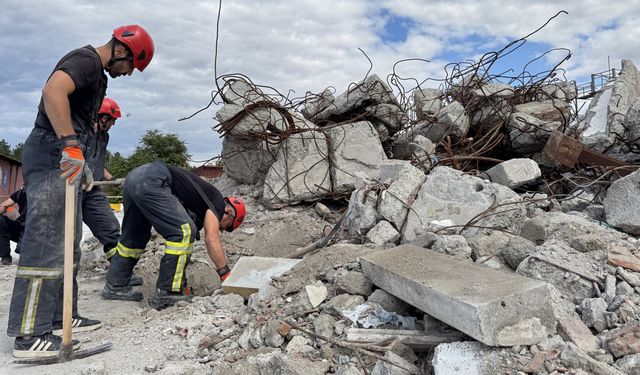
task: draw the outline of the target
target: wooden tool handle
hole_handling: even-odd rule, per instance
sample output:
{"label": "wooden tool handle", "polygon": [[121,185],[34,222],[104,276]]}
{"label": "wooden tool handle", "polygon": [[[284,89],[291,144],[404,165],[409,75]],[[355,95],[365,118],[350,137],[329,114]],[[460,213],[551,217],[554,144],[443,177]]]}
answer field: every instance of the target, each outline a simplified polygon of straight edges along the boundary
{"label": "wooden tool handle", "polygon": [[[64,239],[64,267],[63,322],[63,336],[61,352],[61,357],[67,355],[71,356],[72,344],[72,325],[73,279],[73,262],[76,211],[75,210],[76,190],[75,185],[66,181],[65,184],[65,216]],[[69,354],[63,354],[64,351]]]}

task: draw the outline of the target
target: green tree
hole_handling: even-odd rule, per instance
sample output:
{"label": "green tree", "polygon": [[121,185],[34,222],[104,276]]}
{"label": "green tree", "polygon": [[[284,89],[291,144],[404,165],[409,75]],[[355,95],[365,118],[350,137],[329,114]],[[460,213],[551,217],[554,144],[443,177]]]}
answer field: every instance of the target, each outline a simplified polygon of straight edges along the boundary
{"label": "green tree", "polygon": [[125,177],[132,168],[130,166],[127,158],[124,157],[118,152],[112,155],[107,150],[106,161],[106,169],[116,178],[120,178]]}
{"label": "green tree", "polygon": [[139,145],[134,152],[128,159],[129,165],[132,169],[138,166],[154,161],[163,161],[171,165],[185,168],[189,167],[188,161],[190,157],[185,142],[175,134],[164,134],[157,130],[148,130],[142,138]]}
{"label": "green tree", "polygon": [[3,139],[0,139],[0,154],[6,155],[12,157],[11,147],[10,144]]}
{"label": "green tree", "polygon": [[11,153],[14,158],[20,161],[22,161],[22,156],[24,144],[23,142],[19,143],[13,148],[13,149]]}

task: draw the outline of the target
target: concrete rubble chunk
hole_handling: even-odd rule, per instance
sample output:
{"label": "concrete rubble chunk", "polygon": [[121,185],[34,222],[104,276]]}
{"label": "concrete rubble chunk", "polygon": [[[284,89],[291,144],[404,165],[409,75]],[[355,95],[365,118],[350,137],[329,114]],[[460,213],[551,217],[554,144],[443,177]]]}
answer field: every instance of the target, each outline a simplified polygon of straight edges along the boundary
{"label": "concrete rubble chunk", "polygon": [[603,276],[602,264],[594,259],[571,248],[563,242],[550,241],[539,247],[537,251],[521,262],[517,269],[517,273],[529,277],[545,281],[555,286],[563,296],[577,304],[586,298],[593,297],[594,293],[592,280],[600,280]]}
{"label": "concrete rubble chunk", "polygon": [[548,84],[541,87],[543,93],[538,96],[538,100],[544,100],[550,97],[568,102],[573,101],[577,95],[575,83],[574,81],[561,81]]}
{"label": "concrete rubble chunk", "polygon": [[585,252],[601,251],[607,248],[611,243],[623,240],[627,237],[627,235],[579,216],[571,215],[560,212],[545,212],[545,213],[525,221],[522,227],[521,236],[539,245],[546,241],[553,240],[563,241],[576,250],[581,252]]}
{"label": "concrete rubble chunk", "polygon": [[315,333],[321,336],[328,337],[332,337],[334,330],[335,319],[331,315],[325,314],[321,314],[313,320],[313,325]]}
{"label": "concrete rubble chunk", "polygon": [[394,363],[396,366],[384,361],[378,361],[371,372],[372,375],[402,375],[419,374],[421,373],[417,367],[413,364],[391,351],[385,353],[384,358]]}
{"label": "concrete rubble chunk", "polygon": [[287,345],[285,350],[287,354],[299,353],[303,354],[312,352],[315,349],[309,345],[310,341],[305,337],[301,335],[295,335]]}
{"label": "concrete rubble chunk", "polygon": [[345,219],[345,226],[349,235],[365,235],[370,229],[376,225],[378,216],[377,207],[378,196],[374,191],[370,191],[366,187],[353,190],[349,201],[348,215]]}
{"label": "concrete rubble chunk", "polygon": [[336,289],[336,293],[346,293],[354,295],[361,295],[365,297],[369,296],[372,291],[372,283],[363,273],[355,271],[350,271],[345,274],[338,276],[335,285]]}
{"label": "concrete rubble chunk", "polygon": [[[412,209],[408,213],[406,223],[402,234],[405,242],[410,242],[414,239],[419,228],[435,220],[449,220],[455,225],[464,225],[493,206],[514,202],[522,202],[521,197],[510,189],[504,186],[492,183],[477,177],[470,176],[448,167],[436,167],[430,173],[421,187],[415,200],[412,205]],[[492,215],[479,220],[475,224],[479,226],[501,228],[517,234],[526,218],[526,208],[524,204],[510,204],[492,211]],[[464,233],[473,235],[477,230],[470,228]]]}
{"label": "concrete rubble chunk", "polygon": [[621,62],[621,69],[613,84],[612,94],[607,106],[607,128],[608,134],[625,134],[625,129],[623,123],[626,115],[633,102],[640,94],[640,76],[637,68],[631,60],[623,59]]}
{"label": "concrete rubble chunk", "polygon": [[565,199],[560,202],[563,212],[576,211],[582,211],[594,201],[595,197],[592,193],[583,190],[573,194],[571,198]]}
{"label": "concrete rubble chunk", "polygon": [[266,205],[273,206],[280,204],[290,204],[306,200],[310,200],[324,196],[331,191],[331,182],[329,164],[327,160],[328,148],[324,134],[317,131],[309,131],[291,135],[283,142],[278,152],[277,159],[272,165],[266,175],[264,183],[263,196]]}
{"label": "concrete rubble chunk", "polygon": [[311,97],[307,102],[306,100],[304,107],[301,111],[304,117],[310,120],[314,118],[316,114],[324,110],[329,107],[333,103],[335,99],[331,90],[327,88],[320,94],[316,96]]}
{"label": "concrete rubble chunk", "polygon": [[491,168],[485,172],[490,181],[503,185],[510,188],[515,188],[535,180],[542,175],[538,163],[530,159],[524,158],[514,158],[501,163]]}
{"label": "concrete rubble chunk", "polygon": [[293,356],[285,356],[280,350],[267,353],[258,354],[248,358],[248,363],[258,366],[260,374],[269,375],[283,374],[292,375],[324,375],[328,370],[331,364],[326,360],[313,362],[301,357]]}
{"label": "concrete rubble chunk", "polygon": [[395,104],[387,103],[382,103],[365,108],[365,112],[378,121],[382,123],[389,129],[391,134],[395,133],[409,123],[409,118],[406,114],[403,108]]}
{"label": "concrete rubble chunk", "polygon": [[234,80],[236,79],[227,81],[228,85],[223,93],[224,98],[226,102],[240,106],[246,106],[250,104],[254,104],[260,101],[268,100],[262,91],[254,85],[244,80]]}
{"label": "concrete rubble chunk", "polygon": [[636,321],[625,325],[610,336],[607,341],[607,345],[612,354],[617,358],[619,358],[629,354],[633,354],[640,353],[640,322]]}
{"label": "concrete rubble chunk", "polygon": [[396,313],[399,315],[408,315],[408,311],[410,307],[410,305],[391,294],[382,289],[377,289],[367,298],[367,302],[375,303],[379,305],[387,311]]}
{"label": "concrete rubble chunk", "polygon": [[322,120],[337,120],[342,115],[364,105],[388,103],[398,104],[392,91],[385,82],[380,79],[375,73],[360,83],[353,85],[344,93],[336,97],[332,104],[329,105],[322,110],[310,118],[315,122]]}
{"label": "concrete rubble chunk", "polygon": [[[488,345],[499,346],[509,346],[521,344],[531,345],[538,342],[555,329],[556,322],[548,296],[549,292],[545,283],[488,268],[454,257],[410,245],[402,245],[392,249],[363,257],[360,262],[365,275],[381,288],[439,320]],[[467,276],[460,278],[461,273]]]}
{"label": "concrete rubble chunk", "polygon": [[416,116],[418,120],[424,119],[428,116],[433,116],[439,112],[442,106],[442,98],[444,94],[440,89],[423,88],[425,89],[417,89],[413,91],[413,97],[415,106]]}
{"label": "concrete rubble chunk", "polygon": [[639,274],[635,272],[626,270],[621,267],[617,267],[616,270],[616,274],[622,279],[632,286],[636,287],[640,286],[640,274]]}
{"label": "concrete rubble chunk", "polygon": [[552,131],[561,128],[561,121],[552,121],[542,120],[530,114],[522,112],[515,112],[511,114],[507,128],[508,130],[512,148],[522,154],[529,154],[537,152],[543,149]]}
{"label": "concrete rubble chunk", "polygon": [[566,365],[578,369],[586,370],[588,374],[597,375],[624,375],[623,373],[613,367],[601,362],[597,361],[591,357],[585,352],[574,344],[572,343],[568,343],[560,355],[561,362]]}
{"label": "concrete rubble chunk", "polygon": [[370,230],[368,232],[366,236],[367,241],[374,244],[378,246],[382,246],[387,243],[396,243],[400,237],[400,233],[394,228],[394,226],[387,221],[382,220]]}
{"label": "concrete rubble chunk", "polygon": [[639,170],[617,180],[611,184],[607,191],[607,194],[603,202],[607,223],[620,230],[631,234],[640,235],[640,213],[637,207],[640,207],[640,170]]}
{"label": "concrete rubble chunk", "polygon": [[323,309],[332,314],[342,314],[342,311],[352,309],[361,304],[364,303],[364,297],[357,295],[357,296],[346,294],[339,294],[332,298],[323,305]]}
{"label": "concrete rubble chunk", "polygon": [[626,139],[633,140],[637,143],[640,138],[640,96],[633,101],[628,110],[623,121],[623,124],[627,132]]}
{"label": "concrete rubble chunk", "polygon": [[328,291],[326,287],[322,281],[318,280],[313,284],[308,285],[304,288],[311,304],[312,308],[316,308],[326,299],[328,295]]}
{"label": "concrete rubble chunk", "polygon": [[399,172],[397,177],[386,190],[382,193],[381,200],[378,207],[378,211],[380,215],[391,223],[396,229],[400,229],[404,224],[407,213],[418,190],[424,181],[425,177],[424,173],[419,169],[409,164],[403,166]]}
{"label": "concrete rubble chunk", "polygon": [[469,119],[462,104],[456,101],[454,101],[441,109],[436,115],[436,121],[427,128],[423,135],[434,142],[438,142],[448,135],[457,138],[461,138],[465,136],[469,129],[470,123]]}
{"label": "concrete rubble chunk", "polygon": [[617,367],[627,375],[640,375],[640,354],[630,354],[620,359],[615,362],[616,367]]}
{"label": "concrete rubble chunk", "polygon": [[472,250],[468,244],[464,236],[458,235],[444,235],[442,236],[438,236],[435,242],[431,248],[431,250],[441,253],[464,258],[468,258],[471,256]]}
{"label": "concrete rubble chunk", "polygon": [[275,320],[271,320],[266,323],[261,331],[261,334],[265,344],[272,347],[276,348],[281,346],[284,342],[284,338],[279,332],[280,322]]}
{"label": "concrete rubble chunk", "polygon": [[577,319],[562,318],[558,320],[557,332],[560,336],[567,341],[571,341],[577,346],[588,353],[595,352],[599,349],[596,338],[582,321]]}
{"label": "concrete rubble chunk", "polygon": [[269,169],[275,161],[275,159],[262,140],[249,140],[228,135],[223,138],[221,155],[224,165],[224,173],[236,181],[248,184],[254,184],[264,179]]}
{"label": "concrete rubble chunk", "polygon": [[580,304],[579,309],[581,311],[582,321],[589,327],[593,327],[600,321],[604,320],[607,309],[607,304],[605,300],[601,298],[588,298],[583,300]]}
{"label": "concrete rubble chunk", "polygon": [[270,283],[272,277],[280,276],[298,264],[301,260],[281,258],[273,258],[252,256],[250,257],[241,257],[234,266],[231,275],[221,284],[225,293],[235,293],[243,296],[247,298],[252,294],[257,292],[266,285]]}
{"label": "concrete rubble chunk", "polygon": [[500,373],[498,351],[476,341],[461,342],[445,343],[439,345],[435,348],[432,363],[434,371],[434,375],[483,375],[496,374]]}
{"label": "concrete rubble chunk", "polygon": [[545,121],[565,123],[568,122],[570,114],[570,103],[560,100],[546,100],[544,101],[537,101],[520,104],[515,106],[514,111],[529,114],[537,119]]}
{"label": "concrete rubble chunk", "polygon": [[364,173],[368,178],[378,179],[380,166],[386,160],[386,156],[383,149],[376,131],[368,121],[361,121],[332,128],[327,131],[333,160],[333,172],[335,176],[334,191],[338,193],[350,191],[354,189],[354,181],[353,174],[356,172]]}

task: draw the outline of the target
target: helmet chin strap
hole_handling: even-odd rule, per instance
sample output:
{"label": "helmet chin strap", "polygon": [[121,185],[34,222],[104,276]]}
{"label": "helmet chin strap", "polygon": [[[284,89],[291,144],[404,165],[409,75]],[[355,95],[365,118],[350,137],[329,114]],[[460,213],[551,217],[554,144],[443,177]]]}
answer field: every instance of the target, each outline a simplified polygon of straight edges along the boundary
{"label": "helmet chin strap", "polygon": [[115,40],[112,44],[111,49],[111,55],[110,59],[107,64],[107,69],[110,69],[113,65],[114,64],[119,61],[133,61],[133,56],[127,56],[119,58],[115,58],[115,48],[116,44]]}

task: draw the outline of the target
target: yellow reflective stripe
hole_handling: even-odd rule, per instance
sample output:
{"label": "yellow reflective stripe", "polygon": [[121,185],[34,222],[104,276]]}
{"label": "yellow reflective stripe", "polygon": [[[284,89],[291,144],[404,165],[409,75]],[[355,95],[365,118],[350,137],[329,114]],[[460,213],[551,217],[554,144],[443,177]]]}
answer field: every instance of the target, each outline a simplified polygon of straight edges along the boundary
{"label": "yellow reflective stripe", "polygon": [[128,248],[120,243],[119,242],[116,248],[116,249],[118,253],[119,254],[123,257],[130,258],[139,259],[144,251],[144,249],[134,249]]}
{"label": "yellow reflective stripe", "polygon": [[176,267],[172,284],[172,292],[181,292],[181,286],[188,257],[192,253],[193,245],[191,241],[191,226],[187,223],[181,225],[182,235],[182,240],[179,242],[166,241],[165,254],[175,255],[178,256]]}
{"label": "yellow reflective stripe", "polygon": [[181,285],[186,265],[186,262],[188,255],[185,254],[178,256],[176,268],[172,284],[172,292],[181,292]]}
{"label": "yellow reflective stripe", "polygon": [[191,246],[191,244],[189,243],[176,242],[166,241],[166,248],[177,249],[182,249]]}
{"label": "yellow reflective stripe", "polygon": [[34,278],[55,279],[63,277],[63,268],[49,268],[27,267],[21,267],[19,266],[16,272],[16,278]]}
{"label": "yellow reflective stripe", "polygon": [[165,250],[165,254],[175,255],[178,256],[185,255],[189,255],[193,252],[191,248],[190,248],[186,250],[175,250],[167,249]]}
{"label": "yellow reflective stripe", "polygon": [[39,296],[41,290],[42,282],[42,278],[32,278],[29,284],[28,291],[27,291],[21,326],[20,333],[25,335],[33,333],[35,325],[35,322],[38,304]]}
{"label": "yellow reflective stripe", "polygon": [[106,258],[109,259],[115,255],[117,251],[117,247],[112,248],[112,249],[105,253]]}

